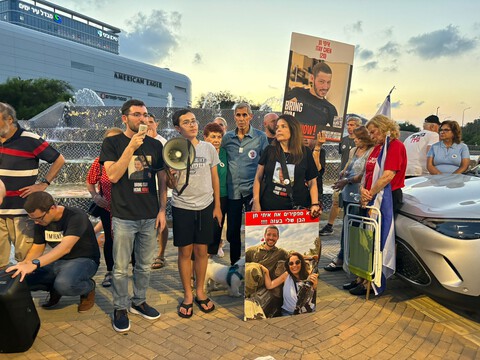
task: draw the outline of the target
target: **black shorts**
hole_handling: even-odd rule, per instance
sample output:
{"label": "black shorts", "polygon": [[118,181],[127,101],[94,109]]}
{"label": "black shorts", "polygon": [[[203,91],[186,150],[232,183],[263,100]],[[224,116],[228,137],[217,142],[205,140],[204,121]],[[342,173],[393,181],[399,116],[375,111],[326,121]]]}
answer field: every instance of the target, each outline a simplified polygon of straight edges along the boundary
{"label": "black shorts", "polygon": [[178,208],[172,206],[173,241],[175,246],[178,247],[187,246],[193,244],[203,244],[207,245],[213,242],[213,214],[214,204],[213,202],[203,210],[189,210]]}

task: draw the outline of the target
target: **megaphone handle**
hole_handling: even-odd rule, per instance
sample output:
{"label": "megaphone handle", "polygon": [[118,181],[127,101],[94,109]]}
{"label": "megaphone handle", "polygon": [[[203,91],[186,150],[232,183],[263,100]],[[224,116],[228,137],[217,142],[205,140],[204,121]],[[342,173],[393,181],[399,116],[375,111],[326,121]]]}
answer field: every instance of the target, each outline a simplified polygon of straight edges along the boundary
{"label": "megaphone handle", "polygon": [[177,189],[177,195],[180,196],[188,185],[189,183],[189,179],[191,163],[190,158],[190,150],[193,145],[192,145],[190,141],[188,141],[188,154],[187,161],[186,176],[185,183],[180,190],[179,192]]}
{"label": "megaphone handle", "polygon": [[177,183],[177,179],[175,176],[175,174],[172,174],[170,170],[171,170],[170,168],[166,168],[167,182],[167,187],[168,187],[172,189],[176,189]]}

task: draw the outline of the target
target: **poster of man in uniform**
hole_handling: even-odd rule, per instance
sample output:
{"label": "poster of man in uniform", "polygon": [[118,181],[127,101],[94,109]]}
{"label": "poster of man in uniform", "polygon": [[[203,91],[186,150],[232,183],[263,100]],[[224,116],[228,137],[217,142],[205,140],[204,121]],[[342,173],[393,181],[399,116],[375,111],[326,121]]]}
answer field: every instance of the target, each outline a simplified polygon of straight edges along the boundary
{"label": "poster of man in uniform", "polygon": [[354,46],[326,39],[296,33],[292,33],[283,108],[283,113],[290,114],[296,117],[302,124],[303,135],[307,139],[315,139],[318,132],[322,131],[326,132],[327,141],[339,142],[342,137],[347,106],[353,65],[354,51]]}
{"label": "poster of man in uniform", "polygon": [[250,320],[292,315],[314,312],[316,305],[316,290],[318,282],[317,268],[320,255],[320,239],[318,235],[318,218],[311,218],[309,210],[283,210],[273,211],[247,212],[245,222],[245,295],[244,320]]}

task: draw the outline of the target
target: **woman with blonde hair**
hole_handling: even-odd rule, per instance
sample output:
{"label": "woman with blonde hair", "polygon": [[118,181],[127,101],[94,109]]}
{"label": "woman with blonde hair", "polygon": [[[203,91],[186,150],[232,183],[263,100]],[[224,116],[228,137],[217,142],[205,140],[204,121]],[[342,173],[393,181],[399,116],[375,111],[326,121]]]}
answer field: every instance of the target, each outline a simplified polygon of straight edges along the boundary
{"label": "woman with blonde hair", "polygon": [[[370,201],[382,190],[390,183],[390,187],[392,202],[392,211],[395,212],[400,208],[403,198],[402,189],[404,184],[407,161],[406,149],[402,141],[399,140],[400,132],[398,124],[393,120],[383,115],[377,115],[367,122],[366,127],[375,145],[366,162],[365,170],[360,189],[361,198],[360,200],[361,206],[365,208]],[[344,285],[344,289],[349,289],[350,293],[354,295],[365,295],[367,291],[365,286],[367,281],[359,278],[351,283]],[[375,167],[382,150],[387,151],[382,174],[376,179],[373,178]],[[391,139],[386,143],[387,136]]]}

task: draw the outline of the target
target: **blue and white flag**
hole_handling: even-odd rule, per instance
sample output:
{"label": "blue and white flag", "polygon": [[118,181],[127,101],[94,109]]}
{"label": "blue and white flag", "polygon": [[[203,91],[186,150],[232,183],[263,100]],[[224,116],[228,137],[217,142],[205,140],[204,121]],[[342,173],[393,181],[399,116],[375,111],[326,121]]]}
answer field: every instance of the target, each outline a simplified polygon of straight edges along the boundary
{"label": "blue and white flag", "polygon": [[[373,251],[380,252],[378,258],[379,262],[375,272],[374,280],[372,286],[376,295],[382,294],[386,287],[386,280],[395,273],[396,266],[395,257],[395,241],[393,207],[392,192],[390,183],[379,192],[376,195],[369,204],[379,209],[381,214],[380,229],[380,248]],[[384,144],[377,159],[374,170],[372,181],[372,185],[381,177],[384,171],[384,167],[390,140],[390,134],[387,134]]]}
{"label": "blue and white flag", "polygon": [[379,108],[376,114],[377,115],[383,115],[389,118],[391,118],[391,106],[390,93],[389,93],[382,104]]}

